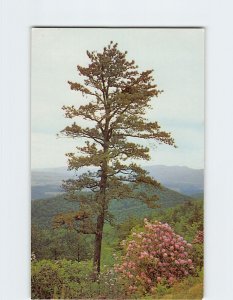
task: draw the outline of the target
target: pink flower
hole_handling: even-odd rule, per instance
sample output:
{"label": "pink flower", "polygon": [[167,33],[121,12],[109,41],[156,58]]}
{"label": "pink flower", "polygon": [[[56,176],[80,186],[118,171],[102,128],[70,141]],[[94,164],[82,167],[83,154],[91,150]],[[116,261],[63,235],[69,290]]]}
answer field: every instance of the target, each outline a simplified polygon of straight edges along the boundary
{"label": "pink flower", "polygon": [[192,264],[192,260],[190,259],[188,259],[188,264]]}
{"label": "pink flower", "polygon": [[174,280],[174,277],[169,277],[169,281],[171,284]]}
{"label": "pink flower", "polygon": [[185,264],[185,261],[184,260],[180,260],[180,264],[183,264],[181,265]]}

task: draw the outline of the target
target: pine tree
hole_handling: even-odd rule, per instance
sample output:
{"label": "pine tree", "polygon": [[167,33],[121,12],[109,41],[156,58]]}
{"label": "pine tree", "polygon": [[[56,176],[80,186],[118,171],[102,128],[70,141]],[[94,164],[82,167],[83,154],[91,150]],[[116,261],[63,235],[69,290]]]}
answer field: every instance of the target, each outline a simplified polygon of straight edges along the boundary
{"label": "pine tree", "polygon": [[[150,160],[149,148],[143,145],[139,140],[149,140],[174,146],[174,141],[170,133],[161,130],[158,122],[151,122],[146,119],[146,111],[152,107],[150,103],[153,97],[158,97],[161,92],[153,82],[152,70],[140,72],[134,60],[130,61],[126,59],[127,52],[118,51],[118,44],[112,42],[99,53],[86,51],[90,62],[87,67],[76,66],[83,81],[81,84],[68,81],[71,89],[81,93],[87,100],[87,104],[78,107],[70,106],[63,106],[66,118],[88,121],[88,125],[76,122],[62,130],[61,134],[67,137],[85,140],[85,145],[77,146],[77,153],[67,153],[68,161],[68,169],[73,170],[78,170],[83,167],[91,167],[89,170],[76,178],[65,181],[63,185],[69,199],[78,200],[80,209],[78,213],[72,216],[76,223],[76,230],[82,233],[95,234],[94,255],[93,260],[96,271],[100,272],[101,247],[104,223],[110,220],[109,204],[112,199],[123,200],[127,198],[139,199],[154,208],[158,199],[155,190],[160,187],[159,183],[150,177],[148,173],[137,164],[137,160]],[[147,188],[143,188],[145,184]]]}

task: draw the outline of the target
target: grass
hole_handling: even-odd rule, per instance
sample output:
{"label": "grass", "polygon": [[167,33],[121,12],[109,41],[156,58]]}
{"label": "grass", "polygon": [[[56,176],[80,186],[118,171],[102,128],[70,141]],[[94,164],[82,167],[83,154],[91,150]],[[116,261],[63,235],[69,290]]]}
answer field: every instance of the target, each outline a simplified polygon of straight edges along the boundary
{"label": "grass", "polygon": [[165,290],[167,291],[162,294],[158,295],[150,295],[146,297],[140,299],[150,300],[154,300],[158,299],[165,300],[171,300],[169,299],[177,300],[186,299],[186,300],[190,299],[195,300],[201,300],[203,297],[203,273],[202,271],[198,277],[189,277],[181,282],[176,284],[172,288]]}
{"label": "grass", "polygon": [[166,300],[173,299],[177,299],[175,300],[184,299],[201,300],[203,297],[203,284],[201,283],[197,284],[194,285],[186,290],[181,291],[180,288],[174,287],[170,293],[159,299],[168,299]]}

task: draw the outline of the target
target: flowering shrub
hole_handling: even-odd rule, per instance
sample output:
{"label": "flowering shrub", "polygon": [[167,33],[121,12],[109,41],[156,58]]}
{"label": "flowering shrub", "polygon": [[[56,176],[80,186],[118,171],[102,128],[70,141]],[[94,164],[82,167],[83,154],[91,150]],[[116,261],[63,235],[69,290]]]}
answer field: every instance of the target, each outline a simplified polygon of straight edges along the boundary
{"label": "flowering shrub", "polygon": [[204,241],[204,232],[202,231],[198,231],[193,241],[194,244],[202,244]]}
{"label": "flowering shrub", "polygon": [[115,266],[115,270],[128,282],[129,288],[128,287],[129,293],[142,292],[147,292],[152,291],[157,284],[166,282],[168,285],[172,285],[175,281],[194,273],[194,268],[193,263],[190,257],[192,250],[192,245],[188,243],[180,236],[176,234],[168,224],[163,224],[160,222],[150,223],[145,219],[145,224],[143,232],[133,232],[129,240],[127,241],[123,241],[123,246],[126,254],[122,257],[122,263]]}

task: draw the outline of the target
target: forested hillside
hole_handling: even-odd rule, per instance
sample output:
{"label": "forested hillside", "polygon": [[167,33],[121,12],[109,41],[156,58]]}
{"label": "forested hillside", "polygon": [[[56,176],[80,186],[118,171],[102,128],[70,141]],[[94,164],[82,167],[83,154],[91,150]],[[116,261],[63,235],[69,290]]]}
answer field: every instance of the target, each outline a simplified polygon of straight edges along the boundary
{"label": "forested hillside", "polygon": [[[46,227],[51,224],[52,218],[56,215],[63,212],[74,211],[78,210],[78,204],[77,202],[65,200],[65,195],[61,195],[52,198],[36,200],[32,201],[31,210],[32,208],[32,224],[36,224],[43,227]],[[110,204],[110,213],[113,215],[116,222],[119,222],[127,218],[132,216],[137,217],[142,217],[147,216],[155,210],[148,208],[147,205],[140,201],[131,199],[122,201],[112,200]],[[192,198],[166,188],[162,186],[162,190],[158,190],[157,193],[159,199],[157,203],[160,208],[165,209],[163,208],[173,207],[179,204],[181,204],[187,201],[192,200]]]}

